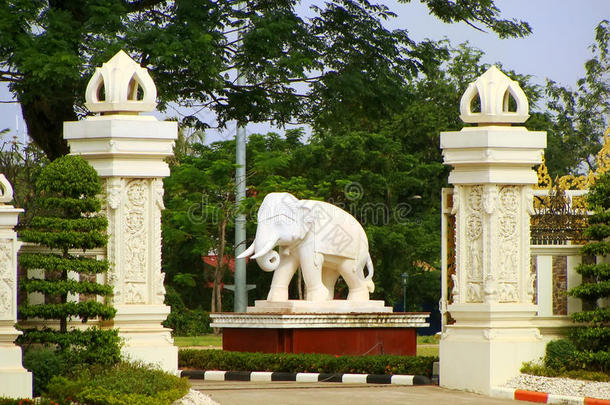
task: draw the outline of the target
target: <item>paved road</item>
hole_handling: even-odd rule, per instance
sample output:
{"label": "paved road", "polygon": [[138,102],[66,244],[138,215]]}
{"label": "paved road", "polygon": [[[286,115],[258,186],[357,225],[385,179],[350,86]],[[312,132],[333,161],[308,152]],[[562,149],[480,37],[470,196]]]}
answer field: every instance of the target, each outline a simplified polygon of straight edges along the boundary
{"label": "paved road", "polygon": [[222,405],[237,405],[241,404],[256,405],[302,405],[306,404],[325,405],[368,405],[397,404],[476,405],[528,404],[528,402],[491,398],[476,394],[450,390],[434,386],[408,386],[364,384],[275,382],[260,383],[256,382],[222,382],[191,380],[192,387],[210,396],[214,400]]}

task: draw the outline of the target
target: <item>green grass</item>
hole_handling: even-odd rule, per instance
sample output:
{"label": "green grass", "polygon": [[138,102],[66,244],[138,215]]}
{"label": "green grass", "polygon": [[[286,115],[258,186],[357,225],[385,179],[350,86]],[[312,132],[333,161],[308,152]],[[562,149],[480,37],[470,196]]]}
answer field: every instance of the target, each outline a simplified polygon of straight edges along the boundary
{"label": "green grass", "polygon": [[428,336],[417,336],[417,344],[438,344],[440,340],[440,335],[432,335]]}
{"label": "green grass", "polygon": [[418,345],[417,350],[417,355],[420,356],[435,356],[435,357],[439,355],[439,349],[438,345],[428,345],[424,346]]}
{"label": "green grass", "polygon": [[175,346],[180,347],[212,346],[222,348],[222,335],[207,334],[205,335],[189,337],[174,337],[174,342]]}

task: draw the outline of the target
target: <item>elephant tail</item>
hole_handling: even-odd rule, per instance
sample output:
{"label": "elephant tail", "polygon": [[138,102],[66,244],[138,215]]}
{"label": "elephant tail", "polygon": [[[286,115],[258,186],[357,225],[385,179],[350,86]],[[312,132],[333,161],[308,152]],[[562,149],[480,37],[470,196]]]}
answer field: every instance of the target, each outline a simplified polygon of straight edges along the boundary
{"label": "elephant tail", "polygon": [[369,253],[368,252],[367,257],[366,265],[368,272],[368,274],[365,280],[367,283],[367,287],[370,293],[374,292],[375,286],[374,281],[373,283],[372,278],[374,274],[374,267]]}

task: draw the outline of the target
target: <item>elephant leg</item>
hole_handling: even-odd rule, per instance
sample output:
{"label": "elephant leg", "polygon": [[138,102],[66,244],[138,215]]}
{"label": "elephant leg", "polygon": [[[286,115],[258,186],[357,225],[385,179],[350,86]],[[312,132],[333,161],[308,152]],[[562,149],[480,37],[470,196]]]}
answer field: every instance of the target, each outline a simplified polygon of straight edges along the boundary
{"label": "elephant leg", "polygon": [[328,300],[329,292],[328,290],[322,282],[322,268],[324,260],[323,255],[318,253],[303,253],[300,258],[302,273],[306,288],[306,300],[311,301],[324,301]]}
{"label": "elephant leg", "polygon": [[357,301],[369,301],[369,292],[367,284],[363,277],[361,276],[362,272],[357,271],[355,262],[347,259],[339,266],[339,271],[349,288],[349,292],[347,298],[348,300]]}
{"label": "elephant leg", "polygon": [[335,270],[326,268],[322,270],[322,282],[327,289],[329,294],[328,295],[328,300],[334,300],[334,295],[335,285],[338,278],[340,274]]}
{"label": "elephant leg", "polygon": [[267,297],[267,301],[288,301],[288,288],[291,280],[298,266],[298,258],[294,255],[280,254],[280,263],[278,267],[274,272],[269,292]]}

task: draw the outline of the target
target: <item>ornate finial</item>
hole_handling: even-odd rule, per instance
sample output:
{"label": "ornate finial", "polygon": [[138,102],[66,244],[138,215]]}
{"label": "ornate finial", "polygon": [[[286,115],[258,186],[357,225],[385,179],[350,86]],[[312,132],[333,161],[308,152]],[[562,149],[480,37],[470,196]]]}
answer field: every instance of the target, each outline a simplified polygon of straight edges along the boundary
{"label": "ornate finial", "polygon": [[539,166],[537,171],[538,183],[533,187],[536,189],[550,189],[552,186],[552,180],[549,174],[546,166],[544,152],[542,155],[542,162]]}
{"label": "ornate finial", "polygon": [[[487,124],[508,123],[523,123],[529,118],[528,109],[529,109],[527,97],[517,82],[512,80],[508,77],[495,66],[492,65],[488,70],[475,81],[470,84],[461,99],[460,106],[460,117],[464,122],[471,123]],[[472,112],[472,103],[478,95],[480,103],[480,112]],[[511,111],[510,98],[512,97],[516,105],[515,111]]]}
{"label": "ornate finial", "polygon": [[13,200],[13,189],[10,183],[3,174],[0,174],[0,203],[7,203]]}
{"label": "ornate finial", "polygon": [[121,50],[112,58],[96,70],[87,87],[85,97],[86,101],[85,105],[92,112],[110,113],[125,112],[143,112],[152,111],[156,106],[156,87],[147,70],[134,61],[131,57]]}

